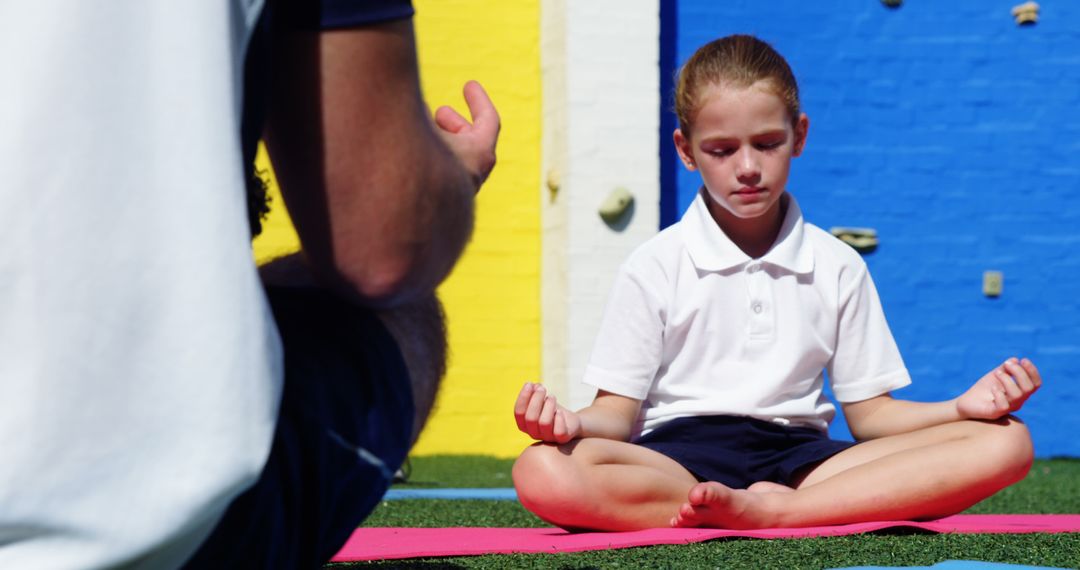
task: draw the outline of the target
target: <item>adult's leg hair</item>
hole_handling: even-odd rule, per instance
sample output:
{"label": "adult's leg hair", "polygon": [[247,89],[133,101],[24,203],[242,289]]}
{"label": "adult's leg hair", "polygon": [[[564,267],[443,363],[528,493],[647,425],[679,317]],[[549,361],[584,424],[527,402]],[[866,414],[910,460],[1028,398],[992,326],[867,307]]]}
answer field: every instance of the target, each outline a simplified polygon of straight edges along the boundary
{"label": "adult's leg hair", "polygon": [[416,301],[391,309],[377,311],[378,317],[394,338],[402,354],[409,373],[415,409],[413,435],[414,444],[433,408],[441,378],[445,375],[447,356],[445,321],[442,305],[436,295],[433,293]]}

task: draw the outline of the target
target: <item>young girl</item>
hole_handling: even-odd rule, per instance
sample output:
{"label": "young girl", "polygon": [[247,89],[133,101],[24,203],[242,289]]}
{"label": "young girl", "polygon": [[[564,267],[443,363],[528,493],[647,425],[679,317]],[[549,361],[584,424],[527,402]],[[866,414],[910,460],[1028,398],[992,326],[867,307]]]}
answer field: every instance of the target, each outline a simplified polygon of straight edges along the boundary
{"label": "young girl", "polygon": [[[750,36],[730,36],[700,48],[681,70],[676,89],[677,128],[673,141],[686,168],[702,173],[703,188],[682,219],[637,249],[620,269],[584,380],[599,389],[593,404],[575,413],[563,407],[541,385],[525,384],[514,407],[518,428],[541,442],[524,450],[512,473],[521,503],[544,520],[570,529],[625,530],[665,526],[745,528],[785,527],[937,517],[956,513],[1023,477],[1031,466],[1032,445],[1024,424],[1011,416],[1042,383],[1033,363],[1010,357],[956,399],[933,404],[894,400],[889,393],[910,383],[864,262],[852,248],[804,221],[795,198],[785,190],[791,159],[801,153],[807,138],[809,119],[800,112],[796,82],[786,61],[767,44]],[[836,410],[822,394],[825,369],[857,443],[829,440],[825,431]]]}

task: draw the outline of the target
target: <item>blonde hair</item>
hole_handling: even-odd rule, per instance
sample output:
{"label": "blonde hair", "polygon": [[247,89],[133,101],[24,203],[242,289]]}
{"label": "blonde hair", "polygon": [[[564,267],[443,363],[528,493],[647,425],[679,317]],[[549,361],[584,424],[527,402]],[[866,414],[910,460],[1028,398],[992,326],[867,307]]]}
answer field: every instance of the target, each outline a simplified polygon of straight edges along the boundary
{"label": "blonde hair", "polygon": [[680,128],[685,136],[689,136],[692,120],[700,109],[700,95],[711,86],[747,88],[761,81],[767,82],[787,108],[793,124],[798,121],[800,110],[797,82],[786,60],[769,44],[755,37],[747,35],[732,35],[709,42],[697,50],[679,71],[675,89],[675,109]]}

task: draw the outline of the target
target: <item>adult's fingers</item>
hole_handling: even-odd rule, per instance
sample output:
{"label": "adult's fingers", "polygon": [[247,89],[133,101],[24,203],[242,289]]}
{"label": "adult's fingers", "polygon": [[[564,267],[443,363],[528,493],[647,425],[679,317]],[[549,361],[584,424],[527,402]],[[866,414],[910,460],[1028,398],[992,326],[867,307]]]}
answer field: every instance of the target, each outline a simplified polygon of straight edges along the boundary
{"label": "adult's fingers", "polygon": [[459,113],[451,107],[447,106],[442,106],[437,109],[434,116],[435,121],[439,128],[450,133],[457,133],[466,128],[471,124]]}
{"label": "adult's fingers", "polygon": [[464,84],[463,92],[475,130],[484,132],[494,138],[500,130],[501,122],[497,109],[481,84],[473,79]]}

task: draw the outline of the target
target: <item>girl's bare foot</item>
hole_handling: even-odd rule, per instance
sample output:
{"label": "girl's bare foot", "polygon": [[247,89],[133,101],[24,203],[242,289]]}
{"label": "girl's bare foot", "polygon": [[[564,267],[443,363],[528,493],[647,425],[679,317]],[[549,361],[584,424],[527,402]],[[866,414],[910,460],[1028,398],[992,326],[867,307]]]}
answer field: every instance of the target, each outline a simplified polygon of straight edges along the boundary
{"label": "girl's bare foot", "polygon": [[747,489],[748,491],[758,493],[787,493],[794,492],[796,489],[781,484],[767,481],[761,481],[750,485]]}
{"label": "girl's bare foot", "polygon": [[704,482],[693,486],[688,495],[688,501],[681,506],[678,513],[671,521],[672,527],[703,527],[737,529],[766,528],[777,526],[771,513],[772,498],[782,493],[766,491],[735,490],[716,482]]}

